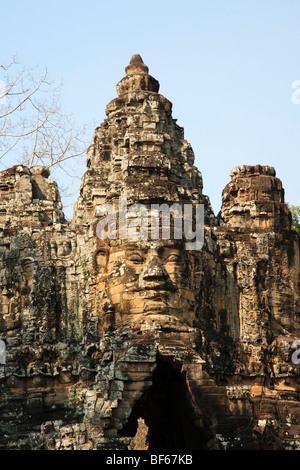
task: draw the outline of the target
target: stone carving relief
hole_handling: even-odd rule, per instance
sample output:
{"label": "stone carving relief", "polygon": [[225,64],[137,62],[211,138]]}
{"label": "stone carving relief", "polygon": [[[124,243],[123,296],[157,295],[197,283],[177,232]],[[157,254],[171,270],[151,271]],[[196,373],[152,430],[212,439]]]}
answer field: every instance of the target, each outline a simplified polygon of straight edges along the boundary
{"label": "stone carving relief", "polygon": [[197,269],[196,265],[198,254],[191,254],[185,249],[182,240],[159,240],[143,241],[139,240],[113,244],[98,251],[95,256],[95,261],[99,290],[105,290],[107,298],[114,311],[116,322],[132,319],[136,319],[144,315],[170,315],[189,323],[193,324],[196,306],[195,295],[196,290],[199,285],[199,277],[196,273]]}
{"label": "stone carving relief", "polygon": [[[291,215],[284,199],[284,190],[274,168],[261,165],[236,167],[230,173],[231,180],[223,190],[221,213],[215,217],[208,197],[203,192],[202,174],[194,165],[194,152],[172,114],[172,103],[159,93],[159,82],[153,77],[139,55],[135,53],[117,87],[117,96],[106,106],[106,119],[95,131],[94,141],[87,151],[87,170],[83,176],[72,220],[65,220],[56,183],[49,179],[49,169],[42,167],[27,168],[19,164],[0,173],[0,449],[127,449],[142,419],[148,429],[149,450],[248,449],[300,449],[299,364],[292,361],[300,331],[300,260],[299,237],[291,228]],[[187,231],[176,237],[172,219],[170,236],[151,238],[149,228],[138,227],[131,213],[129,229],[125,237],[120,236],[120,218],[108,236],[101,238],[96,229],[107,215],[107,207],[118,207],[115,215],[120,216],[119,199],[125,197],[129,205],[138,204],[147,209],[153,204],[202,206],[204,210],[203,244],[200,249],[187,249]],[[110,203],[101,214],[98,208]]]}

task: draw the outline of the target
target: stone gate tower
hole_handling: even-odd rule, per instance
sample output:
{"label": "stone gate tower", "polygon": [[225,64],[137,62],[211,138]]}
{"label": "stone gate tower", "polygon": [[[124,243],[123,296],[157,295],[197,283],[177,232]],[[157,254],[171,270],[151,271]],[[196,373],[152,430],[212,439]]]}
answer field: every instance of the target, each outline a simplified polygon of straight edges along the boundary
{"label": "stone gate tower", "polygon": [[[300,448],[299,368],[298,363],[300,268],[299,237],[291,228],[291,215],[284,201],[284,189],[273,168],[266,166],[240,166],[231,171],[231,180],[224,189],[221,215],[215,217],[207,195],[203,194],[202,175],[194,165],[194,152],[172,115],[172,103],[159,93],[159,83],[150,73],[139,54],[133,56],[125,71],[126,75],[117,85],[117,97],[107,105],[105,121],[95,131],[94,141],[87,151],[87,170],[82,179],[80,193],[71,222],[65,219],[57,187],[46,168],[15,166],[0,173],[0,339],[5,351],[5,358],[0,365],[0,449],[126,449],[136,432],[139,417],[148,425],[149,450],[250,449],[271,449]],[[202,208],[201,245],[187,245],[196,233],[198,207]],[[177,222],[187,220],[184,210],[191,209],[190,226]]]}

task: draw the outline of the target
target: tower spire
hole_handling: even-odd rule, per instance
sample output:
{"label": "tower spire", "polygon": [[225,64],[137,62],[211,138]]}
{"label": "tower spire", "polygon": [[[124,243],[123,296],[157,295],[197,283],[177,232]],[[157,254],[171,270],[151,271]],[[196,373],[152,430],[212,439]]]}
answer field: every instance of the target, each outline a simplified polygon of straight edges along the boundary
{"label": "tower spire", "polygon": [[131,59],[129,64],[125,69],[126,75],[139,74],[148,74],[149,70],[148,66],[145,65],[143,61],[141,56],[138,54],[134,54]]}
{"label": "tower spire", "polygon": [[126,75],[116,86],[118,95],[121,96],[127,93],[135,92],[140,91],[148,91],[157,93],[159,89],[159,82],[153,77],[148,74],[149,70],[148,66],[144,64],[142,57],[138,54],[134,54],[131,58],[129,65],[125,69]]}

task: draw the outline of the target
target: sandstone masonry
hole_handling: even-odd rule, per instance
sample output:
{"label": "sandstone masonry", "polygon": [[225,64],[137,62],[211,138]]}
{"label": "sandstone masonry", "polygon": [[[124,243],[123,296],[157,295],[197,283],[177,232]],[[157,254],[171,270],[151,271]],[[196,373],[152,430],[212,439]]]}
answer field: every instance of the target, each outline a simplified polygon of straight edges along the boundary
{"label": "sandstone masonry", "polygon": [[[299,364],[295,357],[295,341],[299,340],[300,290],[300,247],[298,234],[291,229],[291,214],[284,200],[284,190],[274,168],[260,165],[235,167],[230,174],[231,180],[224,189],[221,214],[214,216],[208,197],[203,194],[202,174],[194,165],[194,153],[181,128],[172,117],[172,104],[159,93],[159,82],[150,75],[140,56],[136,53],[125,70],[126,75],[117,85],[117,97],[106,106],[107,119],[95,130],[94,142],[87,150],[87,170],[83,177],[72,221],[65,220],[58,189],[47,168],[18,165],[0,172],[0,336],[6,355],[0,355],[0,449],[83,450],[126,449],[137,430],[138,418],[142,417],[149,429],[149,450],[238,449],[300,449]],[[120,237],[120,226],[116,227],[116,238],[100,239],[97,235],[100,205],[111,204],[119,212],[119,197],[126,197],[128,204],[187,204],[204,206],[204,245],[201,250],[187,251],[180,239],[134,241]]]}

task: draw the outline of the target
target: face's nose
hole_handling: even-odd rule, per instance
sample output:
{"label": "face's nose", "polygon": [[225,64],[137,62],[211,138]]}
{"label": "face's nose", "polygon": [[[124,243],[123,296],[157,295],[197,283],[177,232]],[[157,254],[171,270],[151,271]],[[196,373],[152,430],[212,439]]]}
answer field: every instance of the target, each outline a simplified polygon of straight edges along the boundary
{"label": "face's nose", "polygon": [[150,257],[147,264],[145,269],[142,275],[143,280],[148,281],[160,281],[165,280],[168,276],[156,252],[152,253],[150,253]]}

